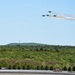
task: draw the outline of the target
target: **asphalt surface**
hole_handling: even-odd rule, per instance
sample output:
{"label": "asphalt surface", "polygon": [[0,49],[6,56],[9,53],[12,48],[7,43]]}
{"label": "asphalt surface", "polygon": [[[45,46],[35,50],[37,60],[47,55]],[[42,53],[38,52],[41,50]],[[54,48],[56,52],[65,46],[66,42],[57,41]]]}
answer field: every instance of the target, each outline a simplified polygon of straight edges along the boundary
{"label": "asphalt surface", "polygon": [[25,74],[19,73],[21,74],[17,73],[16,74],[14,73],[0,73],[0,75],[73,75],[71,74]]}
{"label": "asphalt surface", "polygon": [[48,70],[0,70],[0,75],[75,75],[75,72],[61,71],[63,72],[55,72]]}

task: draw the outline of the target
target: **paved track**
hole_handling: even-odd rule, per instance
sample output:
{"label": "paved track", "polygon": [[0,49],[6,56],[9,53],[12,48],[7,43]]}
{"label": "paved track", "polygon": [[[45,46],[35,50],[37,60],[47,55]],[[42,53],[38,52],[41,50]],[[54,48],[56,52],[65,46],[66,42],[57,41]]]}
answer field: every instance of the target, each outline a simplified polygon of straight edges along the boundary
{"label": "paved track", "polygon": [[14,73],[0,73],[0,75],[73,75],[71,74],[25,74],[19,73],[21,74],[17,73],[16,74]]}
{"label": "paved track", "polygon": [[0,70],[0,75],[75,75],[75,73],[73,72],[66,72],[68,71],[64,72],[55,72],[48,70]]}

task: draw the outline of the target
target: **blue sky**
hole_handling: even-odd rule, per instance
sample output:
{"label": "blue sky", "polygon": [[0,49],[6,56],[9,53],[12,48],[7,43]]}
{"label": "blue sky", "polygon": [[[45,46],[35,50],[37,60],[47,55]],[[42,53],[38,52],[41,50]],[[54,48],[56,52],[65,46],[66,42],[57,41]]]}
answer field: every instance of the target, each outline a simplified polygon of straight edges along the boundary
{"label": "blue sky", "polygon": [[75,15],[75,0],[0,0],[0,44],[5,44],[17,42],[21,41],[20,42],[22,43],[27,42],[25,43],[29,42],[33,42],[42,43],[53,45],[71,45],[75,46],[75,21],[66,20],[58,19],[46,18],[48,17],[44,18],[40,15],[45,14],[47,14],[49,10],[63,14],[70,14]]}

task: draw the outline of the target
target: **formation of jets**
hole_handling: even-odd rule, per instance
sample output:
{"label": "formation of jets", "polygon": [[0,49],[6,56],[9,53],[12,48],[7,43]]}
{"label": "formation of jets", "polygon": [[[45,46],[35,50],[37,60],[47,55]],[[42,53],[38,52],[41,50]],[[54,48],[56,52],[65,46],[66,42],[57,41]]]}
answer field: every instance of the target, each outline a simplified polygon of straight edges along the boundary
{"label": "formation of jets", "polygon": [[46,15],[42,15],[42,17],[47,17],[45,16],[52,18],[62,19],[69,20],[75,20],[75,16],[71,15],[66,15],[58,13],[52,11],[48,11],[48,14]]}

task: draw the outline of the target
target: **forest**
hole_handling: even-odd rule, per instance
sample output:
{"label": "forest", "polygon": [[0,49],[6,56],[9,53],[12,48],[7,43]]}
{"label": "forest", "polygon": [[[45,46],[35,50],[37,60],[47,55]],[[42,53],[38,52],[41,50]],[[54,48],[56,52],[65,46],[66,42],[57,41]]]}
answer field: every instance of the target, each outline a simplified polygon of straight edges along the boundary
{"label": "forest", "polygon": [[11,44],[7,44],[9,45],[1,45],[0,48],[0,70],[2,67],[6,67],[8,69],[23,69],[30,70],[28,69],[35,70],[52,70],[59,69],[65,71],[75,71],[75,46],[65,46],[53,45],[37,44],[36,45],[32,44],[27,45],[25,44],[26,45],[22,44],[23,45],[19,44],[13,44],[15,45]]}

